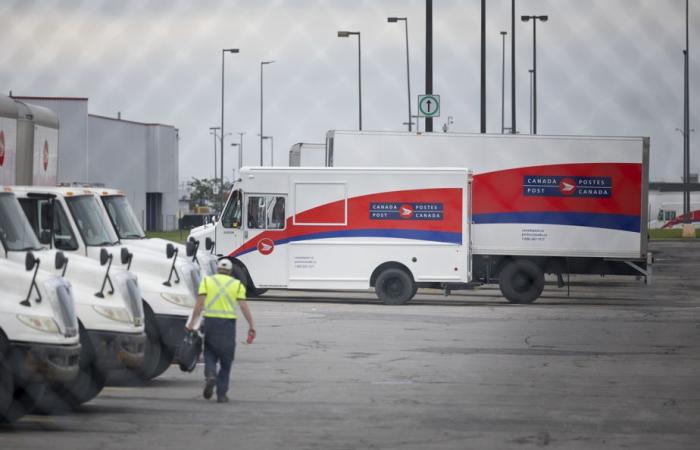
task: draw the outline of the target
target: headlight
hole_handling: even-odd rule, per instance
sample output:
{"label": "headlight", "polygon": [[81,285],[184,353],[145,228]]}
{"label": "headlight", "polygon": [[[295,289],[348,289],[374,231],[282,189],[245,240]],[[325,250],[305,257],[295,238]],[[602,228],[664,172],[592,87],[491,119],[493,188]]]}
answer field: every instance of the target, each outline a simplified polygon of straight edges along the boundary
{"label": "headlight", "polygon": [[57,277],[53,277],[44,282],[44,287],[47,293],[51,307],[54,312],[55,322],[61,332],[67,337],[73,337],[78,335],[78,323],[75,311],[73,297],[70,283],[65,279]]}
{"label": "headlight", "polygon": [[185,294],[181,294],[161,293],[161,298],[171,303],[175,304],[179,306],[188,307],[194,307],[195,301],[192,295]]}
{"label": "headlight", "polygon": [[132,322],[132,319],[126,308],[103,306],[93,306],[93,309],[99,314],[109,319],[121,322],[130,323]]}
{"label": "headlight", "polygon": [[133,274],[129,272],[121,272],[116,275],[117,285],[122,298],[135,326],[139,327],[144,325],[144,314],[141,291],[138,285],[137,277]]}
{"label": "headlight", "polygon": [[37,330],[48,333],[56,334],[60,334],[60,330],[56,322],[52,318],[48,317],[29,315],[17,315],[17,319],[25,325]]}

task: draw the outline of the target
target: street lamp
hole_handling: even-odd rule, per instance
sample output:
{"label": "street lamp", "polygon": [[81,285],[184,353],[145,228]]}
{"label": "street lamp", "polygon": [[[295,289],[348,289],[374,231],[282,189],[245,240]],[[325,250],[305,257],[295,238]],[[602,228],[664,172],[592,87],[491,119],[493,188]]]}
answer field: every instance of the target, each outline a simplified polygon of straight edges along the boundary
{"label": "street lamp", "polygon": [[537,20],[544,22],[548,21],[548,15],[542,15],[538,16],[534,15],[530,16],[524,15],[520,17],[523,22],[533,21],[533,80],[532,84],[533,88],[532,100],[533,104],[532,108],[533,114],[532,121],[533,125],[531,134],[537,134],[537,79],[536,56],[536,26]]}
{"label": "street lamp", "polygon": [[262,139],[267,140],[269,139],[271,143],[271,166],[274,167],[274,141],[273,136],[263,136]]}
{"label": "street lamp", "polygon": [[218,138],[217,134],[217,130],[220,130],[220,127],[210,127],[210,132],[214,137],[214,175],[213,180],[216,180],[217,174],[217,162],[216,147],[216,143]]}
{"label": "street lamp", "polygon": [[411,111],[411,100],[410,77],[409,48],[408,31],[408,24],[407,17],[388,17],[387,20],[390,23],[396,23],[400,21],[403,21],[405,25],[406,47],[407,79],[408,117],[409,118],[407,123],[409,132],[413,131],[412,130]]}
{"label": "street lamp", "polygon": [[504,115],[505,83],[505,42],[507,31],[500,31],[502,38],[502,135],[505,131],[504,120]]}
{"label": "street lamp", "polygon": [[223,192],[224,163],[224,136],[225,138],[224,129],[224,78],[225,56],[226,53],[239,53],[239,49],[235,48],[230,48],[226,49],[222,49],[222,66],[221,89],[221,115],[220,134],[221,166],[220,170],[221,176],[221,187],[220,191]]}
{"label": "street lamp", "polygon": [[264,165],[263,164],[263,91],[263,67],[266,65],[271,64],[275,62],[274,60],[270,60],[266,61],[261,61],[260,66],[260,138],[260,166]]}
{"label": "street lamp", "polygon": [[361,39],[360,32],[346,31],[338,31],[337,34],[338,37],[348,37],[352,35],[356,35],[358,39],[358,86],[359,108],[359,130],[362,131],[362,101],[361,78]]}

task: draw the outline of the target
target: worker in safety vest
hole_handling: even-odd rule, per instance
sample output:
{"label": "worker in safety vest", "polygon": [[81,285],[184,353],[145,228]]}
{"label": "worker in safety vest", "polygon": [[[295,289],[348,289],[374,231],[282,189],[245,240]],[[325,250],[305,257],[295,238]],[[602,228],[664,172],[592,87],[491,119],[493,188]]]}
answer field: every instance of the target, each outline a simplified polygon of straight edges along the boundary
{"label": "worker in safety vest", "polygon": [[[215,386],[217,394],[217,402],[222,403],[228,402],[227,394],[231,368],[235,354],[236,318],[236,304],[238,304],[249,325],[248,343],[252,342],[255,335],[253,319],[246,301],[246,290],[244,285],[238,280],[230,276],[232,265],[231,260],[223,259],[218,262],[218,273],[204,278],[200,284],[192,318],[186,326],[190,331],[203,311],[205,320],[203,326],[205,341],[204,348],[205,370],[205,387],[203,393],[205,399],[211,399]],[[220,367],[217,373],[217,361]]]}

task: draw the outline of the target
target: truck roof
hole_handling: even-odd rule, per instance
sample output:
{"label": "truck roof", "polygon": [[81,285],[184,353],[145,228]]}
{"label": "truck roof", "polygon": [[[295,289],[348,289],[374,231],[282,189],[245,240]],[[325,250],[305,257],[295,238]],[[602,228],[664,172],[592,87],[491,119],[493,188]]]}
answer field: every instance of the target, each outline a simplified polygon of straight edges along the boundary
{"label": "truck roof", "polygon": [[419,172],[428,172],[432,173],[436,172],[461,173],[469,172],[469,168],[439,167],[346,167],[250,167],[243,166],[240,172],[265,173],[293,173],[308,172],[331,173],[367,173],[398,172],[402,173]]}
{"label": "truck roof", "polygon": [[43,186],[13,186],[8,190],[16,192],[39,192],[68,197],[84,195],[95,195],[95,190],[93,189],[78,187]]}
{"label": "truck roof", "polygon": [[326,134],[326,138],[331,138],[336,135],[350,135],[405,136],[417,136],[441,138],[460,137],[482,137],[501,139],[599,139],[637,140],[647,137],[641,136],[625,136],[571,135],[552,135],[538,134],[534,135],[524,134],[514,134],[508,133],[504,134],[496,133],[456,132],[451,131],[447,133],[439,132],[429,132],[385,131],[329,130]]}

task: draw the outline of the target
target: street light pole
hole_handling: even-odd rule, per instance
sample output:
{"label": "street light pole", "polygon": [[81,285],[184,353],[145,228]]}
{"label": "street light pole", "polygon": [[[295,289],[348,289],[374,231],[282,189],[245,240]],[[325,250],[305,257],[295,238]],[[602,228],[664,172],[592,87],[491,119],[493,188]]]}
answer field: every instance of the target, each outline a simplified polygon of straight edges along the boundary
{"label": "street light pole", "polygon": [[530,16],[523,15],[520,19],[524,22],[533,21],[533,83],[532,81],[533,89],[532,100],[533,104],[532,108],[533,114],[532,112],[533,117],[532,121],[533,125],[531,134],[537,134],[537,79],[536,56],[536,27],[537,19],[545,23],[548,19],[548,15],[542,15],[538,16],[534,15]]}
{"label": "street light pole", "polygon": [[221,92],[221,113],[220,136],[221,165],[220,170],[221,175],[220,186],[220,192],[223,192],[223,182],[224,172],[224,85],[225,77],[224,79],[225,71],[224,73],[225,65],[225,53],[239,53],[239,49],[235,48],[230,48],[228,49],[222,49],[222,61]]}
{"label": "street light pole", "polygon": [[390,23],[395,23],[402,20],[405,24],[406,50],[407,81],[407,87],[408,109],[408,131],[411,132],[412,131],[411,108],[411,98],[410,75],[409,50],[408,27],[408,22],[407,17],[390,17],[386,20]]}
{"label": "street light pole", "polygon": [[263,91],[263,66],[274,63],[274,60],[269,60],[267,61],[261,61],[260,70],[260,166],[264,165],[263,164]]}
{"label": "street light pole", "polygon": [[[239,155],[240,153],[240,144],[238,143],[231,143],[230,145],[232,148],[239,147]],[[233,181],[235,181],[236,177],[236,170],[234,167],[233,174]]]}
{"label": "street light pole", "polygon": [[246,132],[238,132],[239,138],[239,143],[238,164],[238,172],[240,173],[241,167],[242,169],[243,159],[243,136]]}
{"label": "street light pole", "polygon": [[516,117],[516,84],[515,69],[516,65],[515,42],[515,0],[512,0],[511,5],[511,128],[511,134],[517,134]]}
{"label": "street light pole", "polygon": [[504,120],[504,115],[505,93],[505,42],[507,31],[501,31],[500,33],[502,37],[502,103],[502,121],[501,119],[502,125],[502,135],[505,131]]}
{"label": "street light pole", "polygon": [[689,188],[690,176],[690,146],[689,103],[689,2],[686,0],[685,10],[686,16],[686,34],[684,56],[684,145],[683,190],[683,204],[684,224],[683,237],[695,237],[695,232],[690,213],[690,192]]}
{"label": "street light pole", "polygon": [[530,83],[529,109],[530,123],[530,134],[533,134],[533,79],[534,71],[533,69],[529,69],[528,71],[530,75],[529,79]]}
{"label": "street light pole", "polygon": [[361,69],[361,36],[360,32],[348,31],[338,31],[337,36],[343,38],[356,35],[358,39],[358,83],[359,123],[359,130],[362,131],[362,108]]}
{"label": "street light pole", "polygon": [[218,140],[217,131],[221,128],[219,127],[210,127],[210,134],[212,134],[214,138],[214,175],[213,180],[215,181],[217,177],[217,161],[216,148],[217,138]]}

